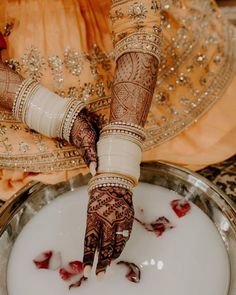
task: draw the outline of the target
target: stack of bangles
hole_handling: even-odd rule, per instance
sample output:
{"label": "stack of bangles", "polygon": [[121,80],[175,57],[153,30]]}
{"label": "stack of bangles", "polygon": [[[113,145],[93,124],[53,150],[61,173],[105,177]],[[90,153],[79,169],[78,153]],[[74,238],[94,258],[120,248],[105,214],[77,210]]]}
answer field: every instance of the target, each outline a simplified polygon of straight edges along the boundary
{"label": "stack of bangles", "polygon": [[21,84],[15,96],[12,112],[15,118],[21,122],[25,123],[30,128],[48,137],[56,137],[70,141],[71,130],[75,120],[79,113],[85,106],[84,102],[74,99],[65,99],[51,92],[32,79],[25,79]]}
{"label": "stack of bangles", "polygon": [[145,133],[143,128],[135,124],[123,122],[113,122],[103,128],[100,134],[100,138],[97,144],[98,161],[99,163],[97,173],[89,182],[89,191],[101,187],[113,186],[125,188],[131,191],[138,183],[140,172],[140,166],[143,148],[143,143],[145,140]]}

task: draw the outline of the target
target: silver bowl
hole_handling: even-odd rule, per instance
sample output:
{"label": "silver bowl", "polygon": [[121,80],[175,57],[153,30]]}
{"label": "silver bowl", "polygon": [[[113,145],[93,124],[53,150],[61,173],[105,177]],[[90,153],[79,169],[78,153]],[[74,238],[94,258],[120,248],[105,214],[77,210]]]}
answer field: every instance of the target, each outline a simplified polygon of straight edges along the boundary
{"label": "silver bowl", "polygon": [[[185,169],[165,163],[157,163],[143,164],[141,170],[141,177],[140,181],[158,185],[176,192],[183,196],[191,196],[190,199],[193,202],[213,221],[223,240],[228,253],[231,267],[230,274],[231,275],[228,295],[236,295],[236,208],[232,201],[221,191],[206,179],[197,174]],[[84,176],[80,175],[66,182],[61,183],[54,185],[45,185],[40,183],[32,182],[26,186],[8,201],[0,210],[0,295],[8,295],[6,282],[8,260],[15,240],[25,225],[38,211],[63,193],[74,189],[87,183],[89,179],[88,175]]]}

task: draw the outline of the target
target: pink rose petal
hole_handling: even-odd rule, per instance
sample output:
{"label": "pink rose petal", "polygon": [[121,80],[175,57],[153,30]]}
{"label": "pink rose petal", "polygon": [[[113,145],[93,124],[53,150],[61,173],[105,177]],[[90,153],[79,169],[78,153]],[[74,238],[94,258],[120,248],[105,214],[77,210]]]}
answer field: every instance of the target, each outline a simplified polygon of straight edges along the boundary
{"label": "pink rose petal", "polygon": [[171,206],[174,211],[179,218],[183,217],[184,216],[189,212],[191,208],[190,204],[187,200],[183,199],[179,199],[171,201]]}

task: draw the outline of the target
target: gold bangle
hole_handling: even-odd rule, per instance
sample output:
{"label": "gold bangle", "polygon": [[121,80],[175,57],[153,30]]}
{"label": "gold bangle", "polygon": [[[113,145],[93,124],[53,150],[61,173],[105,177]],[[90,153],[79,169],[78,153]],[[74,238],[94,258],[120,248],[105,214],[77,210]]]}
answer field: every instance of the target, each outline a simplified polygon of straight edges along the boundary
{"label": "gold bangle", "polygon": [[[125,175],[118,172],[112,172],[112,176],[113,175],[117,175],[116,176],[125,178],[127,179],[132,183],[134,187],[138,185],[138,181],[134,178],[128,175]],[[106,175],[110,175],[111,173],[111,172],[103,172],[99,171],[98,173],[97,171],[95,176],[103,174]]]}
{"label": "gold bangle", "polygon": [[133,182],[132,182],[124,176],[120,176],[116,174],[112,173],[102,174],[94,176],[89,182],[88,187],[88,192],[90,192],[94,189],[96,188],[111,187],[119,187],[127,189],[131,191],[132,191],[133,187]]}

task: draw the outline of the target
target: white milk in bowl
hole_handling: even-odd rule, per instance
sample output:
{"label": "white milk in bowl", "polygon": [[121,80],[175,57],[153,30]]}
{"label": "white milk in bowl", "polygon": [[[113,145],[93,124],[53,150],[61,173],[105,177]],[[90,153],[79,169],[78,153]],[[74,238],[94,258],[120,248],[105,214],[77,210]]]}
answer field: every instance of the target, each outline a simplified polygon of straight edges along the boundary
{"label": "white milk in bowl", "polygon": [[126,268],[113,262],[102,281],[98,281],[93,274],[80,288],[68,289],[68,282],[63,281],[57,271],[37,269],[33,263],[33,259],[39,254],[46,250],[60,251],[64,263],[75,260],[82,260],[83,254],[83,241],[86,222],[86,214],[88,197],[86,187],[81,187],[73,191],[65,193],[46,206],[28,222],[18,237],[13,247],[9,261],[7,282],[8,288],[8,295],[56,295],[79,294],[90,295],[94,294],[109,295],[131,294],[136,295],[142,294],[171,295],[227,295],[230,274],[228,256],[222,239],[215,226],[211,221],[198,207],[191,203],[191,209],[186,216],[179,219],[170,206],[170,202],[181,197],[174,192],[155,185],[141,183],[136,189],[133,198],[137,217],[146,222],[154,222],[158,217],[165,216],[175,227],[165,232],[159,237],[145,230],[139,223],[135,222],[131,236],[121,257],[116,261],[123,260],[132,262],[139,266],[141,271],[141,278],[140,283],[136,284],[126,280]]}

